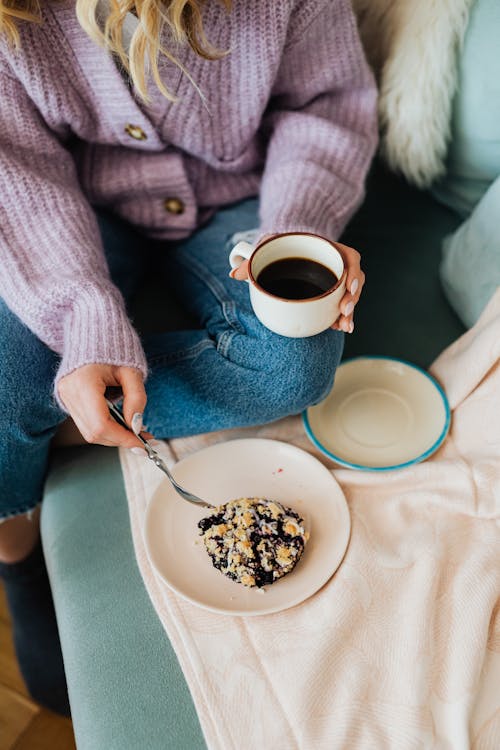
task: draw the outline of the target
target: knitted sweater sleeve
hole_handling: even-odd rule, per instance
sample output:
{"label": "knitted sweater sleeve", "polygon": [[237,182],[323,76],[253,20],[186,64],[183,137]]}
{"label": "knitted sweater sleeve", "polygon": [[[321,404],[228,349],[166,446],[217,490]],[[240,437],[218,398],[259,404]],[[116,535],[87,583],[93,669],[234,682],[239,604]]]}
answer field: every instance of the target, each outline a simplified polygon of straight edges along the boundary
{"label": "knitted sweater sleeve", "polygon": [[376,91],[374,80],[365,60],[349,0],[310,0],[297,4],[289,29],[289,35],[273,90],[265,125],[269,133],[268,150],[261,188],[260,214],[262,234],[293,231],[310,231],[336,240],[352,214],[361,202],[364,192],[364,180],[377,144]]}
{"label": "knitted sweater sleeve", "polygon": [[106,363],[136,367],[146,376],[147,367],[140,341],[127,316],[121,295],[110,279],[95,215],[81,191],[72,156],[46,124],[19,81],[6,73],[0,71],[0,235],[0,295],[13,312],[49,347],[62,357],[56,381],[80,366],[91,363]]}

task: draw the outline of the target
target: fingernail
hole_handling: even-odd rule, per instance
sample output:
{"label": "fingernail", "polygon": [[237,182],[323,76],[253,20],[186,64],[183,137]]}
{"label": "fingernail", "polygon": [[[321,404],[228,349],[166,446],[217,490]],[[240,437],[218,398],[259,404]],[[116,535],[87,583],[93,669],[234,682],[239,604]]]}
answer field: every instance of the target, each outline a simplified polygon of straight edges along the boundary
{"label": "fingernail", "polygon": [[344,309],[344,313],[343,311],[344,316],[348,317],[352,312],[354,309],[354,304],[351,300],[350,302],[348,302]]}
{"label": "fingernail", "polygon": [[344,332],[349,333],[350,331],[350,325],[348,321],[347,320],[343,320],[341,324],[341,328]]}
{"label": "fingernail", "polygon": [[354,329],[354,322],[351,321],[349,328],[349,333],[352,333]]}
{"label": "fingernail", "polygon": [[357,278],[356,278],[351,282],[350,293],[353,295],[355,295],[359,287],[359,282]]}
{"label": "fingernail", "polygon": [[235,275],[237,270],[237,268],[234,268],[233,270],[232,268],[228,275],[230,278],[235,279]]}
{"label": "fingernail", "polygon": [[142,413],[135,413],[132,418],[131,424],[133,432],[137,435],[144,429],[143,426],[142,420],[143,416]]}
{"label": "fingernail", "polygon": [[151,439],[147,441],[149,442],[149,444],[154,447],[154,446],[158,446],[161,445],[161,441],[155,439]]}
{"label": "fingernail", "polygon": [[129,449],[133,454],[143,456],[145,457],[147,455],[145,450],[143,448],[137,447],[133,447]]}

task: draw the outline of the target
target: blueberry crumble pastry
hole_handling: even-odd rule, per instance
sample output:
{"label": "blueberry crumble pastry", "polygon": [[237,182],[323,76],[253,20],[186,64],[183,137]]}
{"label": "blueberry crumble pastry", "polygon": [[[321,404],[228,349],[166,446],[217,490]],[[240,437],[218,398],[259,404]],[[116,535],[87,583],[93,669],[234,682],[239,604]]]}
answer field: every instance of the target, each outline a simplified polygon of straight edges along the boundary
{"label": "blueberry crumble pastry", "polygon": [[241,498],[229,502],[216,508],[211,514],[199,521],[198,526],[206,548],[214,566],[229,578],[246,586],[259,588],[271,584],[293,570],[302,554],[309,535],[305,530],[304,521],[296,512],[278,502],[260,498]]}

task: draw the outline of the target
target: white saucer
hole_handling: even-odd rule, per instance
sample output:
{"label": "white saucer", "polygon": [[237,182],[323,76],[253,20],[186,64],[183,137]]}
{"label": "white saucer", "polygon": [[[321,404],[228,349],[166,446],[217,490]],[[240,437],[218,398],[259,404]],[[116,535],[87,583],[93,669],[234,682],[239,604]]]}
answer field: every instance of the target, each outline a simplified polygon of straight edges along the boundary
{"label": "white saucer", "polygon": [[450,410],[447,399],[441,387],[427,372],[410,363],[388,357],[360,357],[345,362],[338,368],[333,389],[324,401],[304,411],[303,418],[306,431],[312,442],[326,455],[339,464],[351,468],[369,470],[381,470],[398,469],[424,460],[437,450],[447,435],[450,423]]}
{"label": "white saucer", "polygon": [[213,567],[198,532],[197,523],[204,516],[209,514],[209,509],[196,507],[182,500],[166,480],[150,499],[145,522],[145,543],[150,561],[164,582],[181,596],[195,604],[216,612],[233,615],[261,615],[279,611],[301,603],[324,585],[336,571],[344,556],[350,536],[350,517],[346,501],[341,489],[329,470],[314,457],[293,445],[266,439],[241,439],[213,445],[187,457],[174,466],[172,472],[178,481],[213,504],[221,504],[231,499],[256,496],[276,500],[294,509],[304,518],[310,537],[302,557],[293,571],[262,591],[247,588],[229,579]]}

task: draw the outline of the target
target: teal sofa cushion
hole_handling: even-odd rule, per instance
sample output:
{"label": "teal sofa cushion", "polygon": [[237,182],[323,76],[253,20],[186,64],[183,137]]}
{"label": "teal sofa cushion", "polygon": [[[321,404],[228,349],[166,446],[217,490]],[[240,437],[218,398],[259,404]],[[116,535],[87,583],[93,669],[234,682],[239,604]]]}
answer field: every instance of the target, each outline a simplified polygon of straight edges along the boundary
{"label": "teal sofa cushion", "polygon": [[500,212],[500,177],[498,177],[478,203],[469,218],[465,220],[455,232],[445,238],[443,245],[443,261],[440,268],[440,272],[443,288],[450,303],[467,327],[471,327],[476,323],[487,304],[500,284],[500,242],[498,217]]}
{"label": "teal sofa cushion", "polygon": [[500,57],[499,50],[500,28],[500,3],[496,0],[476,0],[471,10],[469,21],[459,59],[458,85],[453,104],[451,127],[451,142],[447,158],[447,174],[434,188],[434,195],[465,217],[469,215],[493,182],[500,176]]}
{"label": "teal sofa cushion", "polygon": [[96,446],[59,450],[55,456],[47,484],[42,515],[42,537],[58,618],[77,746],[79,750],[202,750],[205,746],[193,703],[176,657],[146,592],[134,557],[126,499],[117,450]]}

